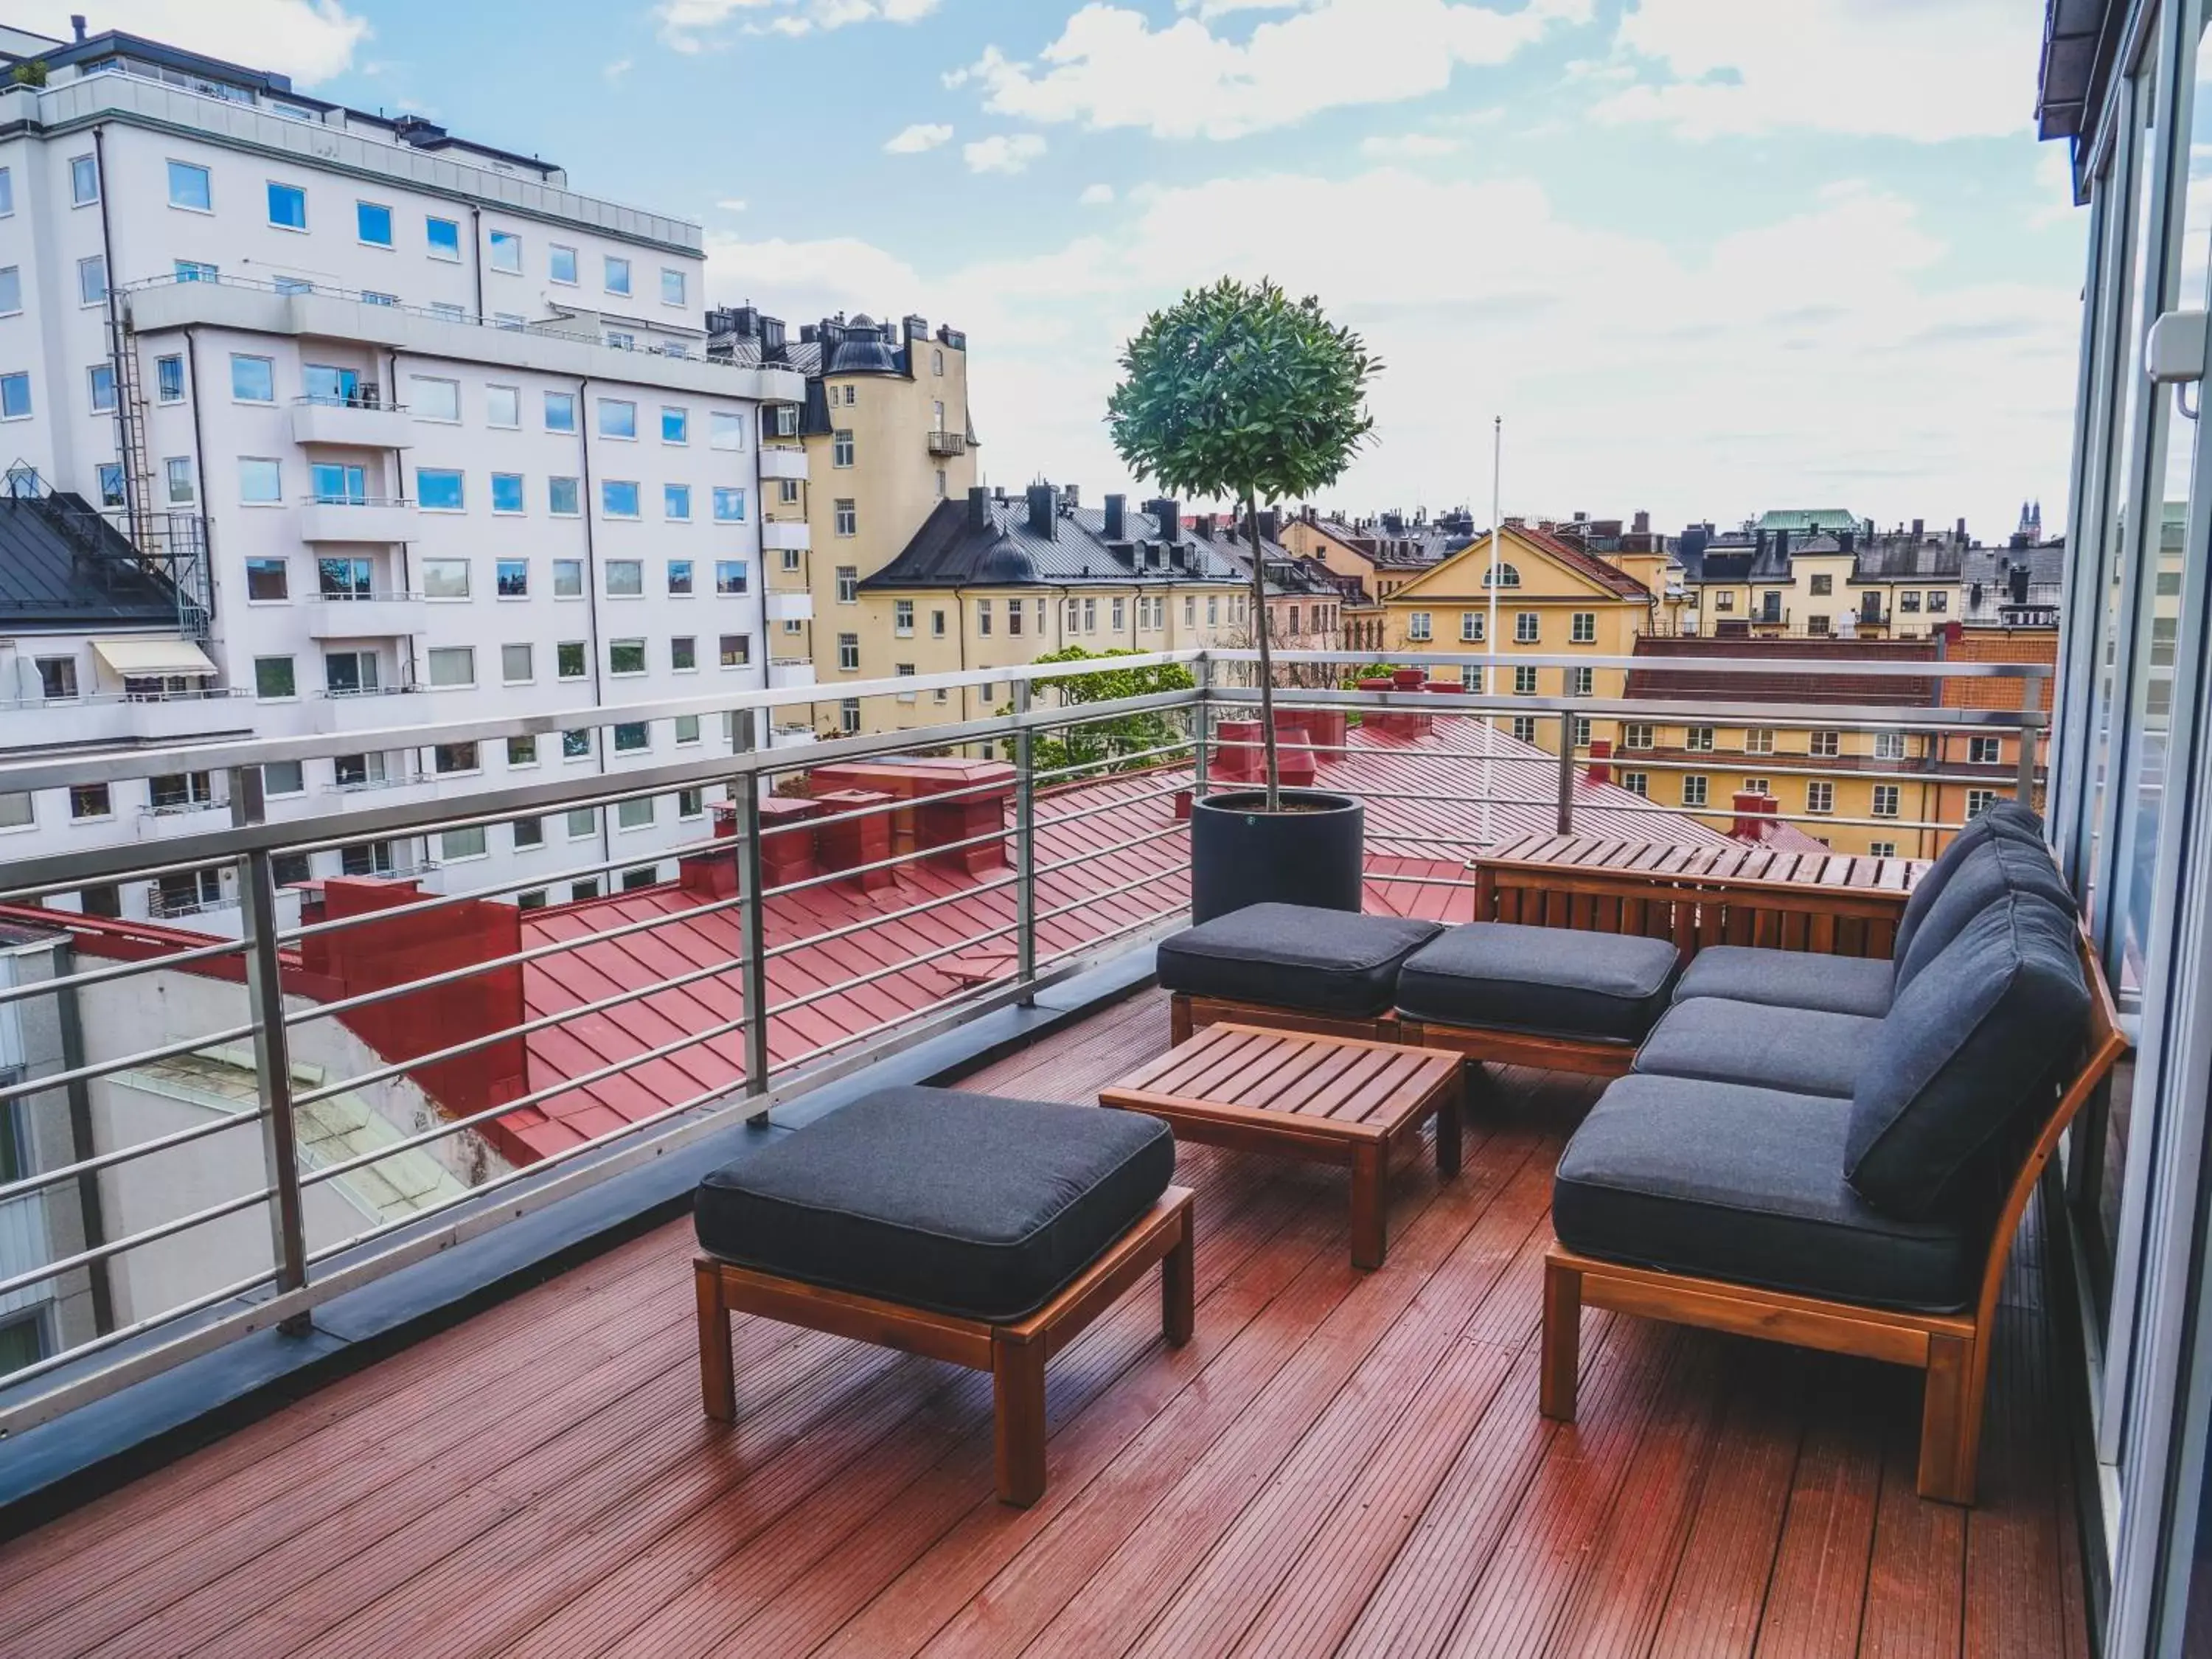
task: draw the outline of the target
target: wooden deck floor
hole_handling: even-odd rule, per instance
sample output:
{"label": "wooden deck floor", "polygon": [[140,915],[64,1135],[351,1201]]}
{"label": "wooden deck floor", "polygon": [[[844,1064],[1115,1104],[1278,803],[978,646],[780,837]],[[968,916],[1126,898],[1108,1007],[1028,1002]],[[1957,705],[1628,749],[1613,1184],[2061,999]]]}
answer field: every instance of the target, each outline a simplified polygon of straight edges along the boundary
{"label": "wooden deck floor", "polygon": [[[1995,1376],[1982,1506],[1971,1513],[1920,1501],[1911,1489],[1918,1382],[1907,1372],[1586,1313],[1581,1422],[1560,1428],[1534,1411],[1538,1291],[1551,1165],[1591,1091],[1583,1079],[1512,1073],[1504,1111],[1470,1122],[1462,1178],[1408,1169],[1394,1186],[1389,1264],[1370,1275],[1350,1268],[1340,1173],[1187,1147],[1181,1176],[1200,1192],[1197,1337],[1181,1352],[1161,1346],[1155,1296],[1134,1292],[1054,1364],[1048,1492],[1027,1513],[992,1500],[988,1378],[834,1340],[741,1321],[735,1431],[701,1415],[686,1223],[658,1231],[0,1549],[0,1652],[53,1659],[80,1654],[539,1655],[2070,1655],[2086,1653],[2074,1532],[2032,1259],[2019,1271]],[[1166,1044],[1165,1002],[1152,995],[1000,1063],[970,1086],[1079,1099]]]}

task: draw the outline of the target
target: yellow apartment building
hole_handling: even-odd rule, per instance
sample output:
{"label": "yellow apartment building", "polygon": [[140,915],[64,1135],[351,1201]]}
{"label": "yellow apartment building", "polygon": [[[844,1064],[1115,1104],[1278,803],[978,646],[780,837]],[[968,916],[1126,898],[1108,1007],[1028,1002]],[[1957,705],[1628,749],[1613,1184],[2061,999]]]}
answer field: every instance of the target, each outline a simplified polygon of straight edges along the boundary
{"label": "yellow apartment building", "polygon": [[[1553,527],[1507,518],[1497,549],[1499,652],[1553,656],[1627,657],[1652,625],[1657,599],[1649,582],[1666,563],[1663,552],[1622,556],[1638,573],[1557,534]],[[1484,534],[1386,596],[1384,655],[1393,659],[1434,652],[1482,649],[1486,640],[1492,552],[1490,539]],[[1529,667],[1516,668],[1500,694],[1619,699],[1627,675],[1621,669]],[[1530,716],[1513,720],[1513,735],[1557,752],[1557,721]],[[1578,720],[1577,746],[1614,736],[1612,720]]]}
{"label": "yellow apartment building", "polygon": [[1693,665],[1699,657],[1771,657],[1798,662],[1814,654],[1834,664],[1821,674],[1634,671],[1627,678],[1626,698],[1711,706],[1711,719],[1674,717],[1622,720],[1613,755],[1614,781],[1655,801],[1691,812],[1724,832],[1732,825],[1737,793],[1771,796],[1799,830],[1843,853],[1933,858],[1948,836],[1919,825],[1956,820],[1966,803],[1933,778],[1947,769],[1948,745],[1964,741],[1930,732],[1762,724],[1721,711],[1748,705],[1799,703],[1884,707],[1904,720],[1937,704],[1939,682],[1933,677],[1853,674],[1854,663],[1935,662],[1944,653],[1942,641],[1911,641],[1657,637],[1637,642],[1638,658]]}

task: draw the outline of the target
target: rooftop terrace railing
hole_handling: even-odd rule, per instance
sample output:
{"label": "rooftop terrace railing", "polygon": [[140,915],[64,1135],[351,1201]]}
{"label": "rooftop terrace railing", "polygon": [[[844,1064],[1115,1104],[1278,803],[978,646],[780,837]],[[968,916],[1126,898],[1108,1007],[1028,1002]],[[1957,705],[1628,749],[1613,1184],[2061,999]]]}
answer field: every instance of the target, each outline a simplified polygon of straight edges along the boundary
{"label": "rooftop terrace railing", "polygon": [[[16,940],[58,939],[51,973],[0,979],[0,1028],[73,1033],[0,1092],[0,1112],[29,1119],[40,1155],[0,1187],[0,1206],[41,1206],[50,1248],[33,1260],[0,1258],[0,1314],[43,1301],[51,1352],[0,1381],[0,1439],[261,1329],[301,1330],[319,1304],[796,1097],[1156,936],[1188,915],[1188,831],[1172,799],[1218,788],[1245,738],[1216,728],[1254,707],[1255,652],[1167,653],[840,685],[897,717],[913,692],[1007,693],[993,714],[781,749],[767,741],[777,712],[817,701],[808,686],[288,738],[96,751],[0,763],[0,799],[177,772],[226,772],[229,822],[129,844],[0,860],[0,921]],[[1327,684],[1364,656],[1289,651],[1279,712],[1478,716],[1399,749],[1437,761],[1486,763],[1475,786],[1361,783],[1375,851],[1478,853],[1488,809],[1537,811],[1567,832],[1581,810],[1650,817],[1654,839],[1695,833],[1682,810],[1590,783],[1578,720],[2010,737],[2021,753],[2007,789],[2033,793],[2043,667],[1985,663],[1894,665],[1899,678],[2021,681],[2018,709],[1344,690]],[[317,792],[308,815],[274,819],[262,785],[264,766],[714,715],[732,717],[736,751],[515,782],[433,776],[411,763],[382,781],[435,788]],[[521,878],[476,873],[485,836],[588,812],[595,825],[671,799],[696,833],[647,854],[624,852],[613,832]],[[72,894],[189,876],[191,910],[235,906],[236,939],[77,913]],[[444,891],[330,890],[288,927],[277,895],[307,857],[398,845],[368,864],[433,875]],[[1431,653],[1425,667],[1490,672],[1815,672],[1820,664]],[[849,793],[857,769],[988,749],[1010,769],[939,772],[908,796]],[[1181,669],[1193,684],[1094,703],[1060,700],[1056,689],[1095,673]],[[1480,720],[1550,722],[1556,755],[1488,736]],[[1042,741],[1110,731],[1109,753],[1042,764]],[[1765,755],[1710,757],[1705,769],[1812,770]],[[1317,745],[1322,760],[1380,750],[1364,733]],[[1989,768],[1895,774],[1982,787]],[[565,881],[599,896],[524,909]],[[801,805],[789,792],[800,773],[838,785]],[[785,856],[800,819],[816,861]],[[1375,881],[1470,882],[1376,870]]]}

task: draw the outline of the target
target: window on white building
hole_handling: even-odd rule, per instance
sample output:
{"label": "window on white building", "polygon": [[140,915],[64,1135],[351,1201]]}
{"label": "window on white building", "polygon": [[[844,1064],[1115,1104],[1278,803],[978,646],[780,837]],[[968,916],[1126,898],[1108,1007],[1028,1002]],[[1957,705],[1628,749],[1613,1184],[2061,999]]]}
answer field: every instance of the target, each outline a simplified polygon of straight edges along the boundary
{"label": "window on white building", "polygon": [[725,451],[738,451],[744,449],[744,423],[743,416],[736,412],[724,411],[712,411],[709,422],[710,448]]}
{"label": "window on white building", "polygon": [[199,212],[211,212],[211,185],[210,171],[206,167],[171,160],[167,164],[169,206]]}
{"label": "window on white building", "polygon": [[544,425],[547,432],[572,433],[577,431],[577,395],[570,392],[548,391],[544,395]]}
{"label": "window on white building", "polygon": [[607,254],[604,258],[604,288],[608,294],[628,296],[631,292],[631,263],[628,258]]}
{"label": "window on white building", "polygon": [[307,206],[304,188],[270,180],[267,185],[266,197],[269,224],[273,228],[305,232],[307,228]]}
{"label": "window on white building", "polygon": [[474,653],[471,647],[433,647],[427,653],[429,684],[440,688],[458,688],[473,686],[475,683]]}
{"label": "window on white building", "polygon": [[549,246],[549,278],[551,282],[566,286],[575,286],[579,281],[578,252],[574,246],[557,244]]}
{"label": "window on white building", "polygon": [[598,429],[601,438],[634,441],[637,434],[636,404],[629,400],[602,398],[597,400]]}
{"label": "window on white building", "polygon": [[457,221],[436,216],[427,216],[426,221],[426,240],[428,255],[434,259],[458,263],[461,258],[459,226]]}
{"label": "window on white building", "polygon": [[518,274],[522,270],[523,249],[521,235],[515,232],[495,229],[489,233],[489,267],[495,271]]}
{"label": "window on white building", "polygon": [[393,212],[388,204],[358,200],[356,204],[356,231],[358,241],[368,246],[386,248],[393,246]]}
{"label": "window on white building", "polygon": [[417,375],[410,376],[410,408],[416,419],[441,422],[458,422],[461,416],[459,384],[455,379]]}

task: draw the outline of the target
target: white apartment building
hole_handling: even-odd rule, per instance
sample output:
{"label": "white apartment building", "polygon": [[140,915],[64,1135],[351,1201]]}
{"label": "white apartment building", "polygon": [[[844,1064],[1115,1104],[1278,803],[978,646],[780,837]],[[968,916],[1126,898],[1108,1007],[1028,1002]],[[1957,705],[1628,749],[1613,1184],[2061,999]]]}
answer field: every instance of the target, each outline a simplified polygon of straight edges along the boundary
{"label": "white apartment building", "polygon": [[[180,586],[178,628],[128,634],[66,617],[0,640],[0,758],[230,734],[364,733],[362,750],[266,777],[271,817],[309,816],[357,789],[439,792],[441,778],[573,766],[612,770],[731,741],[720,721],[682,720],[490,746],[408,747],[394,735],[427,722],[682,697],[764,684],[761,481],[805,476],[802,451],[763,451],[763,410],[803,399],[802,376],[706,358],[700,228],[573,192],[552,164],[460,140],[417,117],[388,120],[297,94],[284,80],[118,33],[58,42],[0,27],[0,70],[36,61],[46,83],[0,85],[0,451],[16,491],[61,490],[95,507]],[[432,890],[507,886],[533,902],[590,896],[585,884],[533,887],[532,870],[622,860],[614,880],[673,872],[660,853],[704,832],[703,802],[690,795],[556,824],[464,831],[429,846],[385,844],[324,854],[287,877],[422,869]],[[125,787],[0,799],[0,832],[54,851],[172,832],[226,800],[222,779],[187,773],[125,800]],[[91,901],[124,915],[195,914],[216,929],[235,897],[217,873]]]}

